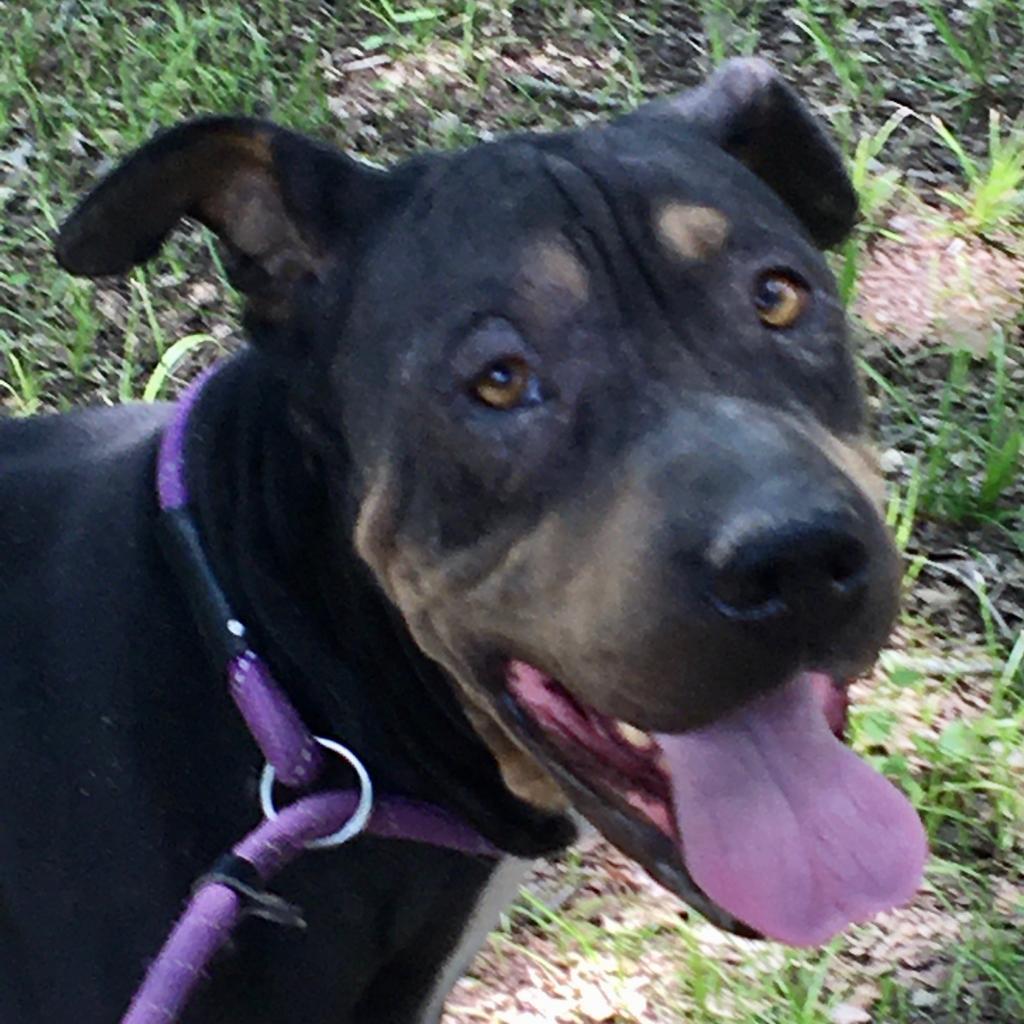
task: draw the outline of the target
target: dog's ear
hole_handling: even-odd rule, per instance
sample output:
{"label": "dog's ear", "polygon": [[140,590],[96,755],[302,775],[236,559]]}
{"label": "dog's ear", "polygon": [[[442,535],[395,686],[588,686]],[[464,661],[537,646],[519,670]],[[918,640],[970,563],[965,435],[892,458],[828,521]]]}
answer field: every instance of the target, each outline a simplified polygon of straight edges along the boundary
{"label": "dog's ear", "polygon": [[57,258],[64,268],[77,275],[96,276],[122,273],[152,257],[179,220],[189,216],[211,228],[225,244],[232,283],[247,293],[258,314],[271,318],[282,309],[297,279],[322,273],[326,258],[370,221],[389,193],[389,174],[362,165],[329,148],[264,121],[233,117],[214,117],[187,122],[162,133],[133,153],[87,196],[62,226],[56,243]]}
{"label": "dog's ear", "polygon": [[815,117],[792,89],[766,61],[755,58],[737,58],[724,63],[702,86],[674,97],[655,101],[638,110],[637,115],[679,119],[708,137],[765,181],[790,207],[806,227],[817,245],[823,248],[842,242],[855,224],[857,215],[857,197],[840,155]]}

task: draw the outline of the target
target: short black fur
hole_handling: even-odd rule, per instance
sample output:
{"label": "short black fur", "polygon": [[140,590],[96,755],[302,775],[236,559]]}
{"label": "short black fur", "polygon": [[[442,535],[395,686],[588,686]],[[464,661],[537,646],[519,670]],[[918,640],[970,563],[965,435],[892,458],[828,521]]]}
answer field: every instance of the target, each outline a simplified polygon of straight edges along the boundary
{"label": "short black fur", "polygon": [[[562,581],[583,570],[640,582],[622,621],[602,622],[599,587],[574,605],[603,644],[618,642],[636,677],[578,676],[589,700],[682,728],[722,713],[746,697],[741,669],[764,662],[772,686],[819,642],[839,664],[871,656],[891,616],[886,545],[861,494],[793,424],[847,437],[861,430],[862,412],[835,295],[815,243],[834,243],[852,227],[856,200],[834,151],[796,98],[758,61],[727,66],[701,93],[582,132],[508,139],[460,154],[429,154],[384,173],[265,122],[219,117],[172,128],[127,160],[72,215],[58,239],[58,259],[75,274],[120,273],[151,255],[182,216],[195,217],[219,234],[242,291],[251,343],[207,384],[189,422],[186,454],[189,506],[163,538],[154,480],[157,447],[172,407],[134,405],[0,423],[0,778],[0,1020],[5,1024],[113,1024],[199,876],[256,823],[259,754],[226,693],[225,662],[235,648],[217,634],[206,644],[188,593],[199,578],[200,621],[235,613],[310,728],[358,750],[380,792],[427,800],[452,810],[511,856],[540,857],[565,846],[575,833],[538,747],[501,718],[501,659],[528,654],[571,678],[581,652],[561,647]],[[274,886],[307,914],[303,933],[248,918],[184,1017],[185,1024],[428,1024],[440,980],[495,866],[491,862],[404,842],[362,838],[343,849],[308,855]],[[875,597],[823,638],[807,622],[751,630],[710,618],[691,574],[735,500],[736,480],[759,486],[770,471],[789,483],[771,492],[782,517],[811,489],[876,554]],[[716,207],[730,227],[729,245],[704,263],[663,252],[651,219],[665,200]],[[766,260],[797,267],[817,303],[791,336],[767,334],[744,297]],[[542,371],[545,401],[503,417],[472,397],[474,374],[508,352]],[[639,552],[589,548],[635,466],[652,475]],[[591,794],[582,810],[643,862],[642,826]],[[689,664],[671,644],[696,635],[703,655],[692,671],[720,682],[703,696],[661,666]],[[701,905],[683,870],[659,854],[648,867],[679,893]],[[775,125],[785,149],[805,145],[803,166],[766,158]],[[557,531],[556,558],[508,558]]]}

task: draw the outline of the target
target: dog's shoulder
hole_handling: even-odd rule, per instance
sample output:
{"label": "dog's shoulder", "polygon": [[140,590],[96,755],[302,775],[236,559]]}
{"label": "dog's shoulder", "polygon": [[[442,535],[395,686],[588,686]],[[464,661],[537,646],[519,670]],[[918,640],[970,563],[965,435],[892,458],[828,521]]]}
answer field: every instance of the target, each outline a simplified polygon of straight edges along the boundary
{"label": "dog's shoulder", "polygon": [[16,476],[59,472],[62,468],[79,470],[84,462],[93,468],[155,437],[168,419],[170,406],[164,403],[130,403],[119,406],[86,408],[66,413],[0,420],[0,492],[9,491]]}
{"label": "dog's shoulder", "polygon": [[138,519],[140,504],[156,491],[151,472],[161,431],[172,409],[169,405],[138,403],[0,421],[0,559],[9,567],[24,563],[37,576],[48,552],[105,544],[112,533]]}

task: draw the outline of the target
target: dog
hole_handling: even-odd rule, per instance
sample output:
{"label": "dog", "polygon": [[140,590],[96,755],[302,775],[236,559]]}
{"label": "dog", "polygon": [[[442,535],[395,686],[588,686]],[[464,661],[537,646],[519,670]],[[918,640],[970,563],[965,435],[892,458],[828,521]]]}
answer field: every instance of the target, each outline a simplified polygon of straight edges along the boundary
{"label": "dog", "polygon": [[[153,138],[98,184],[61,228],[56,255],[73,275],[119,275],[150,258],[179,221],[193,217],[219,236],[230,278],[244,296],[248,344],[202,384],[182,428],[180,462],[195,558],[184,574],[168,551],[155,478],[177,407],[158,403],[76,411],[0,423],[0,680],[3,686],[0,863],[0,1020],[7,1024],[110,1024],[122,1015],[195,884],[259,818],[260,752],[225,688],[225,663],[204,640],[193,582],[222,597],[305,728],[354,752],[378,794],[437,806],[493,846],[497,857],[375,834],[302,856],[272,887],[306,916],[303,931],[249,913],[209,969],[180,1020],[195,1024],[406,1024],[439,1020],[445,996],[514,893],[527,864],[571,844],[578,813],[671,890],[727,930],[808,946],[913,895],[925,856],[922,826],[904,798],[838,740],[846,681],[873,663],[897,611],[900,564],[880,513],[880,487],[840,301],[822,253],[852,231],[857,202],[838,153],[803,102],[766,62],[727,62],[700,87],[575,131],[513,135],[457,152],[424,153],[383,171],[271,123],[232,116],[188,121]],[[353,776],[339,759],[330,778],[351,787]]]}

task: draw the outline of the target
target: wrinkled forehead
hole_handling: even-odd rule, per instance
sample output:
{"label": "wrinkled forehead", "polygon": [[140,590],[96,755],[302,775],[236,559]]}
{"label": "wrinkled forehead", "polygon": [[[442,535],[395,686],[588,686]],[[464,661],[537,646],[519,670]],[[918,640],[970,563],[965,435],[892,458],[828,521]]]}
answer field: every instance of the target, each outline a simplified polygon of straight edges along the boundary
{"label": "wrinkled forehead", "polygon": [[670,133],[655,126],[613,125],[556,135],[522,137],[480,146],[444,159],[425,180],[409,214],[432,240],[436,265],[499,267],[506,274],[545,253],[559,234],[573,230],[586,232],[594,245],[656,244],[668,259],[710,257],[732,236],[748,243],[783,244],[813,266],[821,259],[796,217],[758,177],[701,135],[678,128]]}

